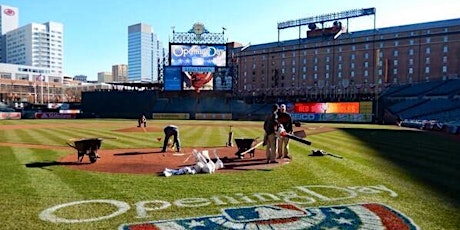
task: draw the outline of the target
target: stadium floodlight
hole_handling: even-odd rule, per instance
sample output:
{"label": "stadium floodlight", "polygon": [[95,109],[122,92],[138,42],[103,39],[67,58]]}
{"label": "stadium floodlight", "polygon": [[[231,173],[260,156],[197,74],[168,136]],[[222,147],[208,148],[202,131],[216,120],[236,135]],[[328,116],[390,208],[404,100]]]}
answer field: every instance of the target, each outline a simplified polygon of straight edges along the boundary
{"label": "stadium floodlight", "polygon": [[375,8],[367,8],[365,9],[357,9],[351,10],[335,13],[333,13],[322,15],[312,17],[286,21],[287,22],[282,22],[278,23],[278,29],[285,29],[293,27],[296,27],[313,23],[322,23],[324,22],[337,20],[353,18],[358,17],[371,15],[375,15],[376,11]]}
{"label": "stadium floodlight", "polygon": [[250,41],[249,43],[241,48],[240,51],[243,51],[248,48],[251,44]]}
{"label": "stadium floodlight", "polygon": [[[292,20],[281,22],[277,24],[278,32],[278,42],[280,42],[280,30],[295,27],[299,27],[299,40],[300,38],[300,27],[304,25],[308,25],[310,30],[314,30],[316,27],[316,23],[320,23],[322,24],[326,22],[332,21],[336,21],[344,19],[348,20],[348,19],[357,17],[373,15],[374,17],[374,31],[375,29],[375,22],[376,8],[365,8],[363,9],[357,9],[340,12],[336,13],[332,13],[311,17]],[[336,37],[340,36],[341,32],[340,34]]]}
{"label": "stadium floodlight", "polygon": [[334,36],[334,40],[338,38],[342,33],[346,32],[346,26],[342,26],[341,30]]}

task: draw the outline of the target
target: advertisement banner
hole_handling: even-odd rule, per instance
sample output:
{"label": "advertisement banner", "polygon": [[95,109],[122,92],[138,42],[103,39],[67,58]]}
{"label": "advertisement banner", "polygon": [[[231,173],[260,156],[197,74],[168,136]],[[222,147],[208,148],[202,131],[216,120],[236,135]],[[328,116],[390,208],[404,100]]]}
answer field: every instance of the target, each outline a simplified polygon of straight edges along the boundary
{"label": "advertisement banner", "polygon": [[370,101],[362,101],[364,102],[360,102],[360,113],[363,114],[372,114],[373,112],[373,103]]}
{"label": "advertisement banner", "polygon": [[320,115],[322,114],[306,113],[291,113],[291,116],[293,120],[303,121],[305,122],[309,122],[320,121]]}
{"label": "advertisement banner", "polygon": [[39,112],[35,113],[35,119],[75,119],[77,116],[77,114],[66,114],[54,112]]}
{"label": "advertisement banner", "polygon": [[81,110],[77,109],[68,109],[64,110],[63,109],[59,110],[59,113],[62,114],[77,114],[81,113]]}
{"label": "advertisement banner", "polygon": [[294,104],[294,112],[299,113],[329,113],[327,114],[334,113],[347,113],[351,114],[353,113],[357,114],[360,113],[360,103],[358,102],[327,102],[323,103],[315,102],[299,102]]}
{"label": "advertisement banner", "polygon": [[209,72],[213,73],[215,72],[215,68],[213,67],[182,67],[182,71],[185,72]]}
{"label": "advertisement banner", "polygon": [[195,119],[200,120],[231,120],[232,118],[232,114],[230,113],[196,113],[195,115]]}
{"label": "advertisement banner", "polygon": [[344,122],[357,123],[361,122],[363,123],[367,123],[372,121],[372,114],[338,114],[316,113],[292,113],[291,116],[293,120],[296,120],[306,122]]}
{"label": "advertisement banner", "polygon": [[182,72],[180,67],[165,67],[164,70],[164,90],[167,91],[178,91],[182,90],[181,81],[182,83]]}
{"label": "advertisement banner", "polygon": [[152,116],[153,119],[190,119],[190,114],[188,113],[153,113]]}
{"label": "advertisement banner", "polygon": [[15,119],[13,120],[21,119],[21,113],[19,112],[0,112],[0,120],[10,120]]}

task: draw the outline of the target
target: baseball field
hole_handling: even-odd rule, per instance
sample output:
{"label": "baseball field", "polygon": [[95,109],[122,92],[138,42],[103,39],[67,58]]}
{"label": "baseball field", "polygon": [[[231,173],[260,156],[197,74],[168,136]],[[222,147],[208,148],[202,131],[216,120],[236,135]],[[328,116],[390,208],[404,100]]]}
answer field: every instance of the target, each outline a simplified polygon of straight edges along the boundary
{"label": "baseball field", "polygon": [[[460,137],[393,126],[353,124],[320,124],[304,123],[296,130],[304,130],[311,145],[290,141],[291,160],[280,159],[277,164],[264,164],[265,150],[261,145],[255,151],[255,156],[236,159],[235,153],[239,150],[232,139],[232,146],[227,146],[230,127],[234,138],[254,138],[256,143],[263,138],[262,122],[248,121],[166,121],[162,120],[148,121],[147,127],[137,127],[137,121],[118,119],[74,120],[0,120],[0,127],[0,229],[431,229],[458,229],[460,225]],[[193,149],[199,151],[208,150],[213,161],[217,156],[224,161],[224,167],[211,174],[206,173],[165,176],[161,175],[165,168],[180,169],[194,164]],[[77,161],[77,150],[67,144],[84,138],[102,138],[102,144],[97,152],[100,157],[93,164],[86,155],[81,162]],[[182,147],[180,154],[169,148],[166,154],[160,152],[163,142],[163,126],[173,123],[179,127]],[[330,155],[312,156],[312,150],[322,150]]]}

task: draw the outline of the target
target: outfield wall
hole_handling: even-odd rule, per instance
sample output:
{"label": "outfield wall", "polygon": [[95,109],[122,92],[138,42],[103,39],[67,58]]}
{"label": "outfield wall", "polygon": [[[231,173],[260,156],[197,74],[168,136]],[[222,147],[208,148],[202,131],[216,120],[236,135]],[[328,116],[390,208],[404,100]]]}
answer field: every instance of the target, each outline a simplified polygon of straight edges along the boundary
{"label": "outfield wall", "polygon": [[[165,95],[165,92],[153,91],[102,91],[100,92],[84,92],[82,95],[82,117],[117,118],[137,119],[140,114],[144,114],[148,119],[186,119],[209,120],[264,120],[266,114],[270,113],[272,105],[271,103],[249,103],[231,98],[226,95],[221,95],[188,93],[188,94],[182,92],[175,95]],[[292,103],[286,102],[289,111],[292,115],[294,120],[309,122],[335,122],[368,123],[372,122],[373,117],[372,112],[372,102],[296,102]]]}
{"label": "outfield wall", "polygon": [[96,92],[82,92],[82,101],[81,105],[82,117],[113,118],[122,118],[137,119],[143,113],[147,118],[151,118],[152,110],[154,106],[156,97],[158,99],[157,91],[100,91]]}

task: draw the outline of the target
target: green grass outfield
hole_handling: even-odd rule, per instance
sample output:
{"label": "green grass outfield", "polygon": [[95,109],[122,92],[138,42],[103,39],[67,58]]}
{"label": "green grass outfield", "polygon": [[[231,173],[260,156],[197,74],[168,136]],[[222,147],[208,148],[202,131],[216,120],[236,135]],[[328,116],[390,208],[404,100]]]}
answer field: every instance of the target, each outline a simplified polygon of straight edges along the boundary
{"label": "green grass outfield", "polygon": [[[11,144],[0,144],[0,229],[116,229],[123,224],[192,217],[215,215],[220,214],[224,208],[293,202],[302,207],[316,207],[368,203],[381,203],[406,215],[421,229],[460,229],[460,142],[440,135],[392,126],[344,124],[311,124],[303,123],[301,127],[329,126],[339,128],[335,131],[311,135],[306,138],[313,143],[310,147],[297,142],[290,142],[293,161],[289,164],[269,170],[243,171],[236,174],[230,173],[203,174],[166,177],[161,176],[99,173],[69,169],[62,165],[52,165],[45,167],[27,167],[27,164],[54,161],[73,152],[62,148],[51,149],[18,147]],[[81,137],[117,137],[116,141],[109,139],[103,141],[102,149],[135,148],[150,148],[159,150],[161,143],[153,140],[157,137],[163,136],[162,132],[139,133],[123,133],[114,130],[137,126],[136,120],[92,120],[0,120],[0,142],[44,145],[64,147],[67,139]],[[228,137],[229,125],[233,125],[234,138],[263,136],[262,122],[226,121],[149,121],[148,125],[161,127],[172,122],[180,127],[181,138],[183,147],[204,146],[224,146]],[[322,149],[344,157],[341,159],[329,156],[321,157],[308,156],[312,149]],[[252,199],[255,193],[275,194],[282,200]],[[231,197],[240,202],[217,202],[214,196]],[[320,196],[299,189],[313,187]],[[24,129],[14,129],[20,125],[34,125]],[[97,202],[92,200],[113,200]]]}

